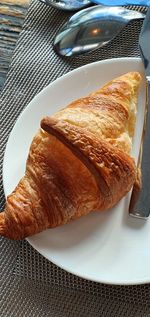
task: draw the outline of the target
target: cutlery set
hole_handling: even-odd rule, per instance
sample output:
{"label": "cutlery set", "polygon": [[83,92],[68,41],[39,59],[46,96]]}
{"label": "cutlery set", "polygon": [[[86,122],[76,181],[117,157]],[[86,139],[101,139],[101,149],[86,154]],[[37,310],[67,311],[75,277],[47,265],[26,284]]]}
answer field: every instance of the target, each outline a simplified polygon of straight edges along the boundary
{"label": "cutlery set", "polygon": [[148,219],[150,212],[150,192],[149,188],[150,176],[150,148],[149,144],[150,138],[150,61],[150,8],[148,8],[146,15],[140,12],[122,7],[127,5],[144,6],[150,6],[150,1],[142,0],[141,1],[135,0],[91,0],[93,1],[85,0],[82,1],[78,0],[73,1],[57,0],[40,0],[59,9],[70,10],[78,10],[93,3],[100,5],[90,7],[82,10],[72,16],[62,27],[57,34],[54,40],[54,48],[59,55],[64,56],[72,56],[90,52],[109,43],[130,21],[137,19],[144,19],[143,24],[139,38],[139,46],[142,60],[145,68],[146,80],[146,104],[145,117],[138,164],[138,169],[141,170],[142,180],[142,186],[138,193],[136,191],[136,184],[134,185],[132,190],[129,208],[129,214],[134,217],[144,219]]}

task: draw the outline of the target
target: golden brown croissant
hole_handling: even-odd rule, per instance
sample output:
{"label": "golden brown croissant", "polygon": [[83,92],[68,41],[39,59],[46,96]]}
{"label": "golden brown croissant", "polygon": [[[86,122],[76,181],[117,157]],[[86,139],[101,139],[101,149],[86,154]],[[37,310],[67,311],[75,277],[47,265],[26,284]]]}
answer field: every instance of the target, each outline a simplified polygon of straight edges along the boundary
{"label": "golden brown croissant", "polygon": [[131,141],[134,131],[136,115],[136,109],[139,85],[141,80],[141,75],[137,72],[131,72],[113,80],[97,91],[91,94],[87,97],[78,99],[51,117],[44,118],[41,122],[41,128],[33,139],[28,156],[25,175],[21,180],[11,195],[8,195],[5,210],[0,215],[0,234],[11,239],[21,239],[39,232],[47,228],[52,228],[66,223],[71,220],[87,214],[91,211],[96,210],[105,210],[110,208],[116,204],[131,188],[136,178],[136,170],[134,160],[130,157]]}

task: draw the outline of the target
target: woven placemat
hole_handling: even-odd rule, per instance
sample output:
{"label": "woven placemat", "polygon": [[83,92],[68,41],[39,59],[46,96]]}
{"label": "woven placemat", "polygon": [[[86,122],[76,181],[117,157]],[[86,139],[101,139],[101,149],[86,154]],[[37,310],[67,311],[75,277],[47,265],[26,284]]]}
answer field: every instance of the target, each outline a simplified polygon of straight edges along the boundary
{"label": "woven placemat", "polygon": [[[108,317],[119,316],[130,316],[145,317],[150,316],[150,285],[128,286],[114,286],[101,284],[85,280],[77,277],[64,271],[48,261],[35,251],[26,241],[18,242],[11,241],[1,238],[0,253],[0,292],[1,296],[0,317],[49,316],[59,317],[76,316],[104,316]],[[75,68],[91,62],[114,57],[135,56],[139,56],[138,43],[138,38],[142,23],[142,21],[135,21],[128,25],[112,43],[90,54],[79,57],[67,59],[58,57],[54,52],[52,46],[53,39],[58,29],[69,17],[68,13],[58,11],[52,7],[47,7],[41,2],[34,0],[30,5],[27,16],[24,23],[23,29],[18,40],[4,89],[1,96],[2,102],[2,120],[0,129],[1,143],[0,152],[1,174],[2,176],[2,164],[5,147],[10,132],[20,113],[29,102],[41,89],[54,80],[65,73]],[[0,192],[1,204],[1,210],[5,202],[2,184],[1,182]],[[142,11],[145,8],[135,8]]]}

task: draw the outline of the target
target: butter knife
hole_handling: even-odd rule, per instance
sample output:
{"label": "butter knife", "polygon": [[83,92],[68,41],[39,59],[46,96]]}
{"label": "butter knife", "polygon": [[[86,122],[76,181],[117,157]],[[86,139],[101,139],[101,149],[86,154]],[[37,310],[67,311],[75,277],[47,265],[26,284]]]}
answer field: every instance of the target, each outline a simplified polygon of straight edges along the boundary
{"label": "butter knife", "polygon": [[150,7],[147,12],[145,20],[144,20],[139,39],[139,46],[142,60],[145,68],[146,80],[146,103],[145,118],[141,143],[140,154],[139,153],[138,167],[141,168],[141,173],[142,181],[141,188],[138,194],[136,201],[135,202],[136,183],[133,187],[130,203],[129,210],[130,215],[138,218],[147,219],[150,214]]}

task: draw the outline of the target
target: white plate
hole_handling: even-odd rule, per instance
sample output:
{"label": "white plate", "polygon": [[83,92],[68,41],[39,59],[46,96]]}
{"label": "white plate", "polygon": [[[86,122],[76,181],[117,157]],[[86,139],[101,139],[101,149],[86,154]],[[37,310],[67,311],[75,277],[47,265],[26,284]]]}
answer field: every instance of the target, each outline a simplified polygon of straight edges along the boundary
{"label": "white plate", "polygon": [[[32,237],[28,238],[29,243],[45,257],[62,268],[81,277],[95,281],[114,284],[134,284],[150,282],[150,221],[143,221],[132,218],[128,216],[128,206],[130,193],[111,211],[102,213],[92,213],[82,218],[71,223],[55,229],[45,231]],[[124,73],[136,70],[145,73],[140,59],[132,58],[122,58],[103,61],[90,64],[75,70],[58,79],[47,87],[32,100],[28,106],[22,113],[18,119],[10,135],[5,152],[3,170],[3,178],[4,188],[6,196],[11,193],[24,173],[26,159],[31,141],[39,126],[41,118],[46,115],[50,115],[73,100],[94,91],[106,82]],[[142,128],[145,103],[145,84],[144,79],[140,91],[136,133],[134,138],[133,151],[133,155],[137,161]]]}

